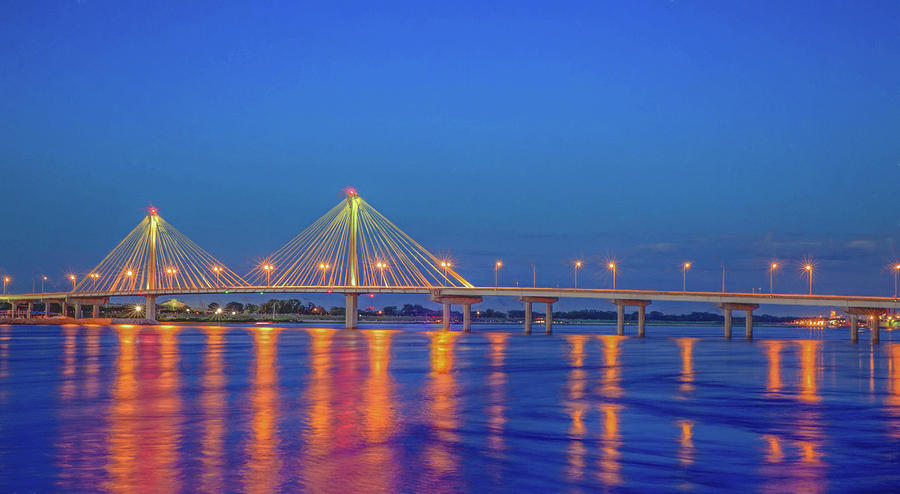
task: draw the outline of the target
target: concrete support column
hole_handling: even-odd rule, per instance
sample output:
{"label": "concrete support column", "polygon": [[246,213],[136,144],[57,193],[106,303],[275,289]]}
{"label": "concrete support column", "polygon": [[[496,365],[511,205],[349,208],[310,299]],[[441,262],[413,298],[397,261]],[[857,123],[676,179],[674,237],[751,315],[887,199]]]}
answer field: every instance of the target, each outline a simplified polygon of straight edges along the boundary
{"label": "concrete support column", "polygon": [[451,304],[448,302],[444,302],[442,305],[442,329],[448,332],[451,328]]}
{"label": "concrete support column", "polygon": [[530,301],[524,301],[525,308],[524,323],[524,328],[525,334],[531,334],[532,330],[533,308],[533,303]]}
{"label": "concrete support column", "polygon": [[553,316],[553,302],[546,302],[545,325],[545,334],[552,334]]}
{"label": "concrete support column", "polygon": [[463,332],[471,332],[471,304],[463,304]]}
{"label": "concrete support column", "polygon": [[96,319],[100,317],[100,303],[96,302],[94,302],[92,306],[92,317]]}
{"label": "concrete support column", "polygon": [[68,317],[68,303],[64,300],[60,302],[60,312],[63,318],[64,317]]}
{"label": "concrete support column", "polygon": [[82,315],[82,309],[81,302],[77,301],[74,304],[75,315],[75,319],[81,319]]}
{"label": "concrete support column", "polygon": [[624,327],[625,321],[624,322],[625,313],[624,315],[625,304],[617,304],[617,324],[616,328],[617,332],[617,335],[622,336],[624,335]]}
{"label": "concrete support column", "polygon": [[50,302],[48,301],[44,301],[44,318],[49,318],[50,312]]}
{"label": "concrete support column", "polygon": [[730,339],[732,335],[732,309],[724,309],[724,336],[726,339]]}
{"label": "concrete support column", "polygon": [[875,316],[870,316],[869,323],[870,323],[871,341],[874,344],[878,344],[880,341],[880,324],[878,315],[873,315]]}
{"label": "concrete support column", "polygon": [[27,301],[26,304],[26,316],[25,314],[26,319],[28,319],[32,318],[33,307],[34,305],[33,301]]}
{"label": "concrete support column", "polygon": [[152,295],[145,296],[145,315],[146,319],[152,321],[156,321],[156,296]]}
{"label": "concrete support column", "polygon": [[345,329],[357,329],[357,320],[358,314],[357,310],[358,298],[358,294],[352,293],[345,294],[346,301],[345,308]]}
{"label": "concrete support column", "polygon": [[638,328],[637,326],[638,333],[638,337],[645,337],[645,306],[638,306]]}
{"label": "concrete support column", "polygon": [[15,318],[16,306],[16,302],[11,300],[9,302],[10,306],[9,313],[9,318],[13,319]]}
{"label": "concrete support column", "polygon": [[854,314],[849,315],[850,323],[850,342],[858,342],[858,316]]}
{"label": "concrete support column", "polygon": [[746,310],[745,329],[746,340],[751,340],[753,336],[753,310]]}

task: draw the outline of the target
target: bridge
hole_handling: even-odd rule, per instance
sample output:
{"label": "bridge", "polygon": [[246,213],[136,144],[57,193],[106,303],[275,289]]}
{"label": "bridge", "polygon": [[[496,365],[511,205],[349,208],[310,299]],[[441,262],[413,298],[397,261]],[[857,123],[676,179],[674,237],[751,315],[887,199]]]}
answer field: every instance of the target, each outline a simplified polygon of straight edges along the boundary
{"label": "bridge", "polygon": [[93,317],[99,317],[99,308],[113,297],[145,297],[145,323],[156,321],[157,296],[256,293],[340,293],[346,297],[345,328],[357,328],[359,294],[422,294],[443,305],[443,329],[450,329],[451,305],[463,306],[463,331],[471,331],[471,307],[489,296],[519,298],[525,307],[524,331],[531,334],[534,303],[545,304],[545,332],[552,332],[552,306],[562,298],[594,299],[608,301],[617,307],[617,334],[624,335],[625,307],[637,307],[637,337],[645,336],[645,307],[655,301],[703,302],[715,304],[725,312],[724,337],[731,338],[733,310],[745,311],[745,338],[752,339],[753,313],[760,305],[828,306],[843,309],[850,318],[850,339],[857,342],[860,317],[870,321],[872,341],[879,342],[879,317],[900,307],[900,298],[853,296],[706,292],[568,288],[475,287],[454,270],[452,261],[433,255],[361,198],[355,190],[347,189],[346,198],[243,276],[238,275],[163,219],[153,206],[141,222],[80,281],[72,274],[72,292],[3,294],[0,300],[10,303],[10,318],[15,320],[23,304],[25,318],[32,317],[35,303],[42,302],[47,316],[51,304],[57,305],[59,314],[67,318],[71,307],[74,319],[82,319],[85,307],[91,307]]}

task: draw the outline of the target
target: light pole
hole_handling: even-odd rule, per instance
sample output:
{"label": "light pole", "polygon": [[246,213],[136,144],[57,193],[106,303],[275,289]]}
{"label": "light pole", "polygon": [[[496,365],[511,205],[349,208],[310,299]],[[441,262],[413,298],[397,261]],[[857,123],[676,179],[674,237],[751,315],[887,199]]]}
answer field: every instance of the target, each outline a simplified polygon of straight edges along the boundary
{"label": "light pole", "polygon": [[[376,267],[380,270],[381,274],[382,283],[386,288],[387,286],[385,278],[384,271],[384,270],[387,266],[387,264],[383,262],[377,262]],[[441,264],[444,265],[443,261]],[[445,276],[446,278],[446,273]]]}
{"label": "light pole", "polygon": [[10,281],[10,278],[8,277],[4,277],[3,280],[3,293],[6,294],[7,290],[7,286]]}
{"label": "light pole", "polygon": [[330,268],[330,265],[325,263],[319,263],[319,268],[322,273],[322,280],[320,284],[325,285],[325,278],[327,270]]}
{"label": "light pole", "polygon": [[813,266],[810,264],[805,264],[804,269],[808,275],[809,285],[809,294],[812,295],[812,286]]}
{"label": "light pole", "polygon": [[533,288],[536,288],[536,272],[535,263],[531,261],[531,265],[533,273]]}
{"label": "light pole", "polygon": [[578,270],[582,265],[582,261],[579,260],[574,263],[574,287],[577,291],[577,278]]}
{"label": "light pole", "polygon": [[76,276],[74,275],[69,275],[68,277],[69,279],[72,283],[72,291],[74,292],[76,288]]}
{"label": "light pole", "polygon": [[214,272],[216,276],[216,287],[220,287],[221,286],[220,282],[220,278],[221,268],[215,265],[212,269]]}
{"label": "light pole", "polygon": [[773,287],[773,283],[774,273],[778,268],[778,264],[774,262],[770,264],[769,272],[770,284],[770,294],[774,293]]}
{"label": "light pole", "polygon": [[894,267],[894,298],[898,298],[898,275],[900,275],[900,264],[896,264]]}
{"label": "light pole", "polygon": [[44,289],[44,282],[48,279],[46,275],[42,275],[41,293],[43,294],[45,290]]}
{"label": "light pole", "polygon": [[91,286],[92,290],[96,290],[97,285],[97,281],[99,278],[99,274],[95,273],[90,273],[89,276],[92,280]]}
{"label": "light pole", "polygon": [[617,267],[615,263],[616,262],[609,262],[608,267],[612,273],[612,289],[615,290],[616,288],[616,273]]}
{"label": "light pole", "polygon": [[274,266],[270,264],[265,264],[263,267],[266,273],[266,286],[271,286],[270,281],[270,277],[271,273],[274,268]]}
{"label": "light pole", "polygon": [[446,282],[449,283],[449,280],[447,276],[447,270],[451,265],[452,264],[448,261],[441,261],[440,264],[442,268],[443,274],[444,277]]}
{"label": "light pole", "polygon": [[687,292],[686,291],[686,274],[688,270],[689,270],[691,266],[691,262],[686,262],[682,264],[683,280],[683,291]]}
{"label": "light pole", "polygon": [[494,267],[495,275],[495,288],[499,287],[499,271],[502,266],[502,262],[498,259],[495,263],[495,269]]}

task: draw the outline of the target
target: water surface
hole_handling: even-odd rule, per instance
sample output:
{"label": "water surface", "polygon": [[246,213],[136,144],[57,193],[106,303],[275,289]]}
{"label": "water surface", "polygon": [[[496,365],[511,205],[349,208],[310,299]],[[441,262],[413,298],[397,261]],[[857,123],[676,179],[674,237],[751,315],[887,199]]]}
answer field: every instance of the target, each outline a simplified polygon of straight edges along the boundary
{"label": "water surface", "polygon": [[264,327],[184,326],[0,326],[0,489],[4,491],[224,492],[237,491],[403,492],[512,491],[560,492],[735,489],[780,492],[888,490],[900,485],[900,347],[886,331],[879,345],[849,343],[846,331],[756,328],[754,342],[722,339],[720,327],[648,326],[646,338],[617,337],[609,326],[559,326],[555,335],[524,335],[511,326],[476,327],[474,333],[444,332],[420,326],[369,327],[359,331],[301,326]]}

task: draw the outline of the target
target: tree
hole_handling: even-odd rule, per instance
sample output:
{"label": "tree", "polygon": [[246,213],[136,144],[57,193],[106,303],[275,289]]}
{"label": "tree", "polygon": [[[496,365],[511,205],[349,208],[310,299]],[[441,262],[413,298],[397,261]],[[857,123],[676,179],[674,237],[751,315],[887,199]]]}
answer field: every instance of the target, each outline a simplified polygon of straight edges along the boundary
{"label": "tree", "polygon": [[236,302],[230,302],[225,306],[225,310],[230,313],[231,312],[240,313],[244,311],[244,305],[240,303]]}
{"label": "tree", "polygon": [[387,316],[394,316],[398,315],[398,310],[396,306],[387,306],[383,308],[383,314]]}
{"label": "tree", "polygon": [[218,303],[214,302],[212,303],[210,303],[207,308],[208,308],[209,312],[214,312],[220,307]]}

